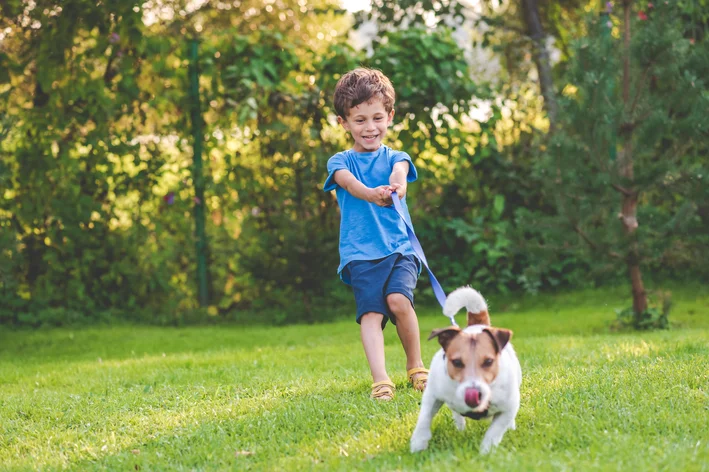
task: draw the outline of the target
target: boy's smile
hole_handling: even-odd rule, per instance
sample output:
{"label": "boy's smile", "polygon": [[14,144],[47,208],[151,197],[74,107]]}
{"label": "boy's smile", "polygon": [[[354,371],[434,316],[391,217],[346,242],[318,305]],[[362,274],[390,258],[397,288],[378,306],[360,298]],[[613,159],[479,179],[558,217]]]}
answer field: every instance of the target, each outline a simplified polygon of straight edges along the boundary
{"label": "boy's smile", "polygon": [[338,117],[338,120],[346,130],[350,132],[354,140],[353,150],[356,152],[372,152],[378,150],[392,120],[394,115],[393,109],[387,114],[384,105],[380,99],[374,98],[372,100],[351,108],[347,118]]}

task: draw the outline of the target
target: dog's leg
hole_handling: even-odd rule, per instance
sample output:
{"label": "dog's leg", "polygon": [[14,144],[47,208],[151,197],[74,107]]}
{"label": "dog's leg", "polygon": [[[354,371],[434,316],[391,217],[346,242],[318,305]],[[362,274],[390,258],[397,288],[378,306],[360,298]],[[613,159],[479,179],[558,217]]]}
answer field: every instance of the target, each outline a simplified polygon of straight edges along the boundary
{"label": "dog's leg", "polygon": [[509,411],[497,414],[493,419],[490,426],[485,435],[480,446],[480,454],[488,454],[492,449],[500,443],[505,433],[510,427],[514,427],[515,421],[516,411]]}
{"label": "dog's leg", "polygon": [[411,438],[410,445],[411,452],[416,452],[424,450],[428,447],[428,443],[431,437],[431,427],[432,419],[441,407],[443,403],[435,398],[428,388],[423,394],[419,417],[414,431]]}
{"label": "dog's leg", "polygon": [[453,418],[456,428],[460,431],[464,431],[466,425],[466,421],[465,417],[464,417],[458,413],[452,410],[451,410]]}

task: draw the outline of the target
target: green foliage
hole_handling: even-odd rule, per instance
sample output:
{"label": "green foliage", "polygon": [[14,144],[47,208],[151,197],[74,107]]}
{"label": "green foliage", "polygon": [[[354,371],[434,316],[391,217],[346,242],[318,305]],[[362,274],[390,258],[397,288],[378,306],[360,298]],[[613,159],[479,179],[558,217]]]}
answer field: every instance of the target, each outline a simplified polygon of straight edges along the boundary
{"label": "green foliage", "polygon": [[[619,278],[616,263],[597,254],[623,251],[616,242],[618,196],[611,192],[613,163],[602,157],[612,147],[613,123],[637,121],[633,145],[640,163],[635,174],[644,195],[639,211],[643,263],[661,277],[706,276],[709,214],[706,155],[706,17],[697,4],[657,5],[646,23],[635,19],[632,73],[639,92],[632,114],[618,106],[618,41],[603,42],[597,21],[587,24],[588,36],[568,51],[563,130],[549,143],[538,147],[539,107],[530,101],[526,66],[513,73],[526,41],[513,42],[509,28],[490,44],[508,41],[511,53],[499,85],[479,82],[449,26],[464,19],[459,2],[375,2],[372,10],[359,16],[378,24],[371,48],[359,52],[348,44],[351,21],[335,1],[214,2],[196,5],[180,0],[157,7],[152,3],[36,0],[4,2],[0,7],[0,232],[0,323],[36,326],[129,319],[167,325],[224,321],[315,322],[331,319],[327,305],[352,306],[351,297],[335,275],[339,218],[334,197],[321,191],[327,158],[350,145],[330,106],[334,86],[342,73],[361,64],[384,70],[397,88],[396,121],[389,144],[412,155],[421,179],[409,189],[412,218],[432,266],[447,289],[469,283],[484,291],[538,291],[554,287],[587,285]],[[205,201],[195,203],[191,167],[192,144],[187,69],[187,40],[199,38],[202,107],[204,118]],[[197,203],[207,210],[211,306],[197,308],[192,210]],[[573,4],[542,5],[550,32],[574,9]],[[470,120],[470,113],[489,106],[489,119]],[[593,251],[583,247],[581,233],[594,243]],[[431,293],[423,282],[423,301]],[[562,29],[567,40],[575,28]]]}
{"label": "green foliage", "polygon": [[658,302],[653,304],[644,311],[640,313],[636,313],[632,307],[615,310],[617,318],[616,322],[617,328],[630,328],[638,330],[667,329],[670,327],[669,315],[671,310],[672,301],[670,292],[660,292],[658,295]]}
{"label": "green foliage", "polygon": [[[292,72],[300,69],[294,47],[286,37],[279,32],[273,33],[264,28],[250,35],[236,38],[227,33],[206,51],[207,63],[211,62],[210,53],[213,49],[220,52],[219,58],[214,61],[216,68],[212,75],[213,89],[223,99],[226,110],[236,109],[236,123],[242,125],[257,118],[259,111],[263,112],[272,106],[278,94],[283,94],[284,83],[290,78]],[[226,118],[235,118],[227,114]]]}
{"label": "green foliage", "polygon": [[[312,184],[322,175],[319,167],[334,148],[319,145],[318,136],[327,120],[319,109],[322,92],[305,80],[301,85],[296,80],[313,71],[317,51],[309,47],[306,35],[295,35],[292,28],[307,27],[312,20],[295,5],[295,25],[281,33],[245,20],[235,11],[245,31],[234,38],[235,24],[225,28],[223,15],[207,6],[188,17],[176,14],[175,21],[145,25],[142,11],[131,2],[118,2],[109,9],[80,1],[59,7],[48,1],[15,13],[18,17],[5,44],[10,53],[0,59],[12,65],[13,80],[28,82],[3,93],[3,133],[9,136],[2,142],[0,212],[2,270],[0,274],[0,316],[3,322],[36,325],[84,322],[82,316],[95,318],[114,309],[137,320],[152,306],[162,312],[152,322],[163,323],[203,317],[196,309],[191,208],[195,205],[189,168],[191,138],[187,89],[186,42],[173,34],[204,20],[220,27],[201,41],[202,92],[205,104],[207,162],[207,205],[212,214],[210,228],[213,312],[268,306],[292,308],[288,322],[309,314],[312,322],[324,312],[304,305],[320,305],[325,275],[313,284],[309,274],[324,274],[321,263],[336,264],[336,225],[318,239],[310,236],[325,215],[333,222],[336,217],[326,196]],[[353,53],[340,44],[323,54],[324,71],[353,63]],[[248,135],[234,140],[234,124]],[[286,8],[276,14],[294,18],[294,11]],[[331,53],[339,51],[347,58],[343,61]],[[32,50],[21,38],[31,38]],[[29,27],[38,20],[43,28]],[[312,117],[305,125],[299,119]]]}
{"label": "green foliage", "polygon": [[657,308],[651,307],[640,313],[636,313],[631,306],[622,310],[616,310],[617,320],[621,327],[631,327],[637,330],[660,329],[667,329],[669,326],[668,316]]}
{"label": "green foliage", "polygon": [[133,115],[148,94],[140,86],[143,49],[141,16],[125,1],[100,10],[88,2],[75,2],[59,7],[49,2],[38,2],[37,7],[18,12],[20,24],[42,24],[36,29],[15,27],[5,41],[13,86],[3,98],[4,112],[16,121],[0,146],[3,166],[0,170],[4,194],[0,200],[0,224],[3,228],[2,252],[5,262],[2,280],[2,306],[9,306],[4,316],[19,322],[57,318],[64,308],[67,320],[76,318],[73,313],[87,314],[97,309],[111,306],[130,308],[151,291],[152,261],[141,257],[139,249],[145,242],[147,234],[134,233],[128,236],[115,228],[123,198],[147,198],[156,179],[156,162],[145,162],[155,146],[136,144],[133,137],[140,119]]}

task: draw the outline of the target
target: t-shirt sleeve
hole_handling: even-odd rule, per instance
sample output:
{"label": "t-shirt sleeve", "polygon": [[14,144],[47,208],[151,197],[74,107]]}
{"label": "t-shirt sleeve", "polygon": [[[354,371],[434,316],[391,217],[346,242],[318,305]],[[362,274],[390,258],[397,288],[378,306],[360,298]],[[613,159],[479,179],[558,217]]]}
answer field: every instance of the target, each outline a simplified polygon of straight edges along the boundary
{"label": "t-shirt sleeve", "polygon": [[336,171],[344,169],[348,169],[346,162],[345,157],[342,153],[338,153],[330,158],[327,163],[328,175],[324,184],[323,189],[326,192],[328,192],[336,189],[338,185],[337,184],[334,178],[334,175]]}
{"label": "t-shirt sleeve", "polygon": [[409,163],[409,170],[407,176],[407,182],[412,182],[416,181],[418,177],[416,169],[412,161],[410,156],[405,152],[397,151],[398,152],[393,152],[390,158],[390,166],[393,167],[397,162],[406,161]]}

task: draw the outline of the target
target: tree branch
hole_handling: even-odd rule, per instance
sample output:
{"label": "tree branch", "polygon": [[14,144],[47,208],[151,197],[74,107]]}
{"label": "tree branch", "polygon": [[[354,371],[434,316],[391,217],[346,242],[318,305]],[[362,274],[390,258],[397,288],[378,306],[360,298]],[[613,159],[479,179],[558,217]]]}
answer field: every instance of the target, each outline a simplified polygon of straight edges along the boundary
{"label": "tree branch", "polygon": [[632,196],[634,192],[623,187],[617,184],[612,184],[612,187],[619,191],[622,194],[626,196]]}
{"label": "tree branch", "polygon": [[[597,251],[600,249],[578,225],[573,225],[574,230],[593,250]],[[608,255],[613,258],[620,259],[623,257],[614,251],[608,251]]]}

